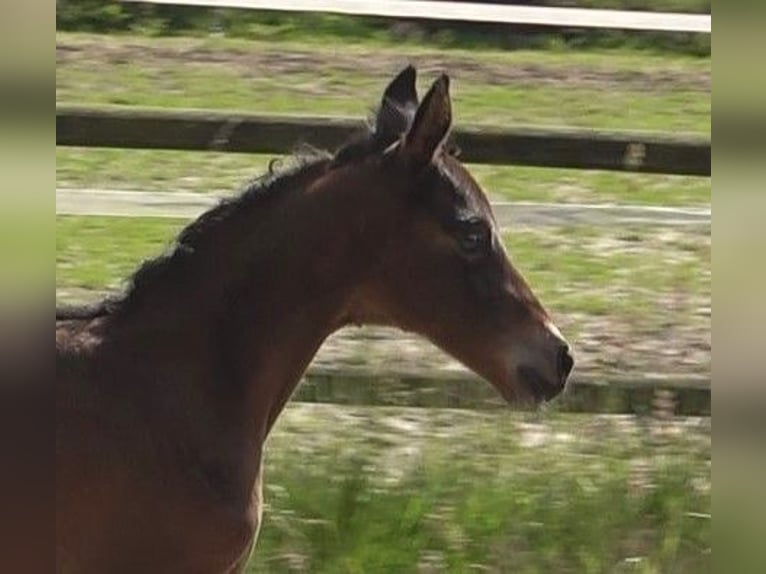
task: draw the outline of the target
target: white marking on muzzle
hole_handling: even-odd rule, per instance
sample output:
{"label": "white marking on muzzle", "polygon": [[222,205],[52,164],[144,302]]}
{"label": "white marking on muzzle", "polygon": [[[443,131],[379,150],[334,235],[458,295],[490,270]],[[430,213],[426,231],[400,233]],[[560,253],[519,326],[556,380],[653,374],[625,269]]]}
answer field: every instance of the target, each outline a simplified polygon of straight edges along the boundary
{"label": "white marking on muzzle", "polygon": [[556,325],[549,321],[546,321],[545,326],[551,333],[559,339],[563,341],[565,340],[563,336],[560,331]]}

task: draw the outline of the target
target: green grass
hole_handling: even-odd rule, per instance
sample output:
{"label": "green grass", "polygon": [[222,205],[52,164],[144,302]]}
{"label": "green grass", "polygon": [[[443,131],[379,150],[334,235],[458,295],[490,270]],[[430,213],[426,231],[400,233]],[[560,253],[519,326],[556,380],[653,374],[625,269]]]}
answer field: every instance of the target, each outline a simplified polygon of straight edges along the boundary
{"label": "green grass", "polygon": [[260,539],[247,572],[517,572],[521,573],[706,572],[711,568],[710,439],[709,423],[699,422],[670,435],[650,420],[562,415],[509,414],[491,415],[431,409],[356,409],[292,404],[281,418],[267,447],[265,481],[266,505]]}
{"label": "green grass", "polygon": [[710,295],[710,240],[702,236],[643,229],[603,230],[578,227],[558,230],[554,232],[529,230],[509,233],[506,237],[506,245],[515,263],[545,301],[562,313],[580,313],[613,317],[620,315],[631,318],[633,322],[651,328],[657,319],[666,320],[673,310],[667,308],[668,298],[674,299],[675,313],[694,312],[694,305]]}
{"label": "green grass", "polygon": [[[359,79],[336,74],[332,76],[291,75],[289,85],[278,78],[244,78],[231,71],[207,70],[151,70],[141,69],[91,70],[59,70],[57,77],[57,101],[77,104],[220,109],[274,114],[367,117],[369,108],[376,104],[386,79],[372,77],[362,85]],[[472,84],[460,85],[458,79],[452,94],[457,123],[480,123],[503,126],[528,124],[613,129],[710,133],[710,94],[695,92],[676,92],[668,94],[615,91],[597,93],[587,89],[562,89],[558,87],[493,86]],[[347,93],[334,92],[332,86],[343,86]]]}
{"label": "green grass", "polygon": [[[130,6],[111,0],[71,0],[57,7],[57,29],[102,32],[130,32],[150,37],[189,35],[205,36],[211,34],[260,41],[292,41],[321,45],[329,42],[360,43],[367,46],[416,45],[426,43],[439,48],[479,49],[488,47],[510,49],[549,49],[553,47],[575,49],[600,47],[640,49],[649,52],[681,53],[699,56],[710,56],[710,35],[696,34],[649,32],[638,34],[627,31],[587,29],[579,30],[558,30],[554,28],[529,33],[524,27],[507,27],[451,22],[398,21],[382,18],[313,13],[283,13],[271,11],[227,9],[212,10],[198,7],[174,6]],[[585,0],[577,3],[583,6],[710,13],[710,0]],[[571,0],[553,0],[547,4],[572,6]]]}
{"label": "green grass", "polygon": [[[266,170],[272,156],[214,153],[143,150],[128,150],[57,147],[56,152],[56,179],[58,187],[102,189],[127,189],[168,192],[177,191],[235,193],[248,181]],[[646,204],[670,206],[710,204],[711,178],[630,174],[616,172],[473,165],[468,167],[483,187],[494,199],[521,201]]]}
{"label": "green grass", "polygon": [[[457,123],[518,124],[542,124],[710,133],[710,91],[691,87],[710,74],[710,60],[626,51],[596,52],[436,50],[422,45],[372,48],[364,43],[345,47],[339,54],[336,46],[314,46],[293,42],[266,43],[220,38],[149,38],[130,36],[100,36],[58,33],[57,43],[75,52],[57,63],[57,101],[61,103],[200,107],[280,113],[343,115],[364,119],[379,99],[381,89],[393,71],[411,58],[429,70],[440,66],[454,72],[455,115]],[[270,158],[227,154],[57,148],[57,182],[58,186],[203,191],[232,191],[263,170]],[[709,204],[710,179],[475,165],[473,170],[494,197],[521,200],[646,203],[664,205]],[[583,77],[606,75],[608,86],[579,85]],[[644,85],[636,75],[655,79]]]}
{"label": "green grass", "polygon": [[[710,72],[710,60],[648,56],[641,60],[636,54],[528,52],[516,53],[420,49],[415,55],[405,49],[380,51],[362,47],[344,53],[345,60],[336,61],[337,46],[308,51],[304,45],[293,54],[289,45],[252,44],[185,39],[175,42],[144,38],[76,37],[58,34],[58,43],[81,50],[57,62],[57,103],[226,109],[258,112],[313,115],[345,115],[362,118],[378,102],[382,88],[394,70],[413,58],[427,68],[444,67],[454,75],[453,92],[456,123],[484,123],[492,125],[535,124],[599,128],[710,133],[711,109],[709,89],[692,88],[686,80],[677,86],[666,78],[679,74],[691,77]],[[611,74],[607,84],[594,86],[582,82],[591,73]],[[633,77],[638,73],[659,74],[658,85]],[[515,70],[507,79],[496,76]]]}
{"label": "green grass", "polygon": [[72,288],[90,290],[100,290],[117,288],[142,260],[158,255],[167,247],[185,222],[175,220],[86,217],[82,218],[58,217],[56,229],[56,283],[58,288]]}
{"label": "green grass", "polygon": [[[556,67],[577,66],[626,72],[642,72],[661,71],[674,73],[691,72],[710,72],[712,63],[710,58],[626,48],[602,49],[587,48],[576,50],[563,49],[529,50],[522,49],[510,50],[488,46],[467,48],[438,46],[428,42],[404,40],[382,43],[375,37],[319,37],[309,34],[272,41],[207,34],[150,37],[140,34],[105,34],[59,31],[55,32],[57,46],[78,49],[99,45],[108,51],[93,57],[104,58],[125,49],[146,48],[163,49],[165,57],[173,59],[191,52],[223,52],[237,54],[276,54],[293,55],[307,52],[326,59],[329,66],[344,58],[363,58],[369,56],[409,57],[413,58],[430,57],[440,59],[480,61],[491,64],[522,65],[537,64]],[[112,63],[127,63],[118,58]],[[343,52],[338,51],[339,44],[343,46]]]}
{"label": "green grass", "polygon": [[[67,44],[80,45],[96,42],[116,47],[128,44],[155,45],[177,50],[196,48],[207,50],[220,50],[244,53],[300,52],[308,50],[323,56],[332,55],[331,61],[345,55],[361,59],[366,56],[385,55],[393,57],[467,59],[508,65],[539,64],[549,66],[573,65],[622,71],[644,72],[661,70],[675,72],[709,71],[711,67],[710,58],[627,47],[571,49],[562,45],[554,45],[544,49],[507,49],[491,45],[443,46],[436,42],[407,38],[392,40],[378,36],[325,36],[302,33],[291,36],[262,39],[231,37],[212,34],[180,35],[148,38],[142,35],[128,34],[97,34],[57,32],[57,41]],[[337,52],[338,44],[343,44],[344,52]]]}
{"label": "green grass", "polygon": [[[466,50],[437,50],[422,45],[373,47],[365,44],[345,45],[341,54],[336,46],[316,46],[295,42],[264,43],[222,38],[148,38],[137,36],[101,36],[58,33],[58,46],[74,52],[57,62],[57,99],[59,103],[141,105],[233,109],[280,113],[344,115],[363,119],[379,99],[381,90],[391,73],[409,59],[426,68],[425,76],[433,77],[433,67],[444,67],[454,73],[455,116],[458,123],[479,122],[495,125],[542,124],[710,133],[710,93],[699,86],[710,73],[710,60],[627,51],[593,52]],[[57,148],[57,182],[58,186],[201,191],[232,191],[265,168],[269,157],[226,154]],[[494,197],[522,200],[644,203],[662,205],[709,204],[710,179],[475,165],[473,170]],[[582,84],[583,78],[604,76],[607,86]]]}

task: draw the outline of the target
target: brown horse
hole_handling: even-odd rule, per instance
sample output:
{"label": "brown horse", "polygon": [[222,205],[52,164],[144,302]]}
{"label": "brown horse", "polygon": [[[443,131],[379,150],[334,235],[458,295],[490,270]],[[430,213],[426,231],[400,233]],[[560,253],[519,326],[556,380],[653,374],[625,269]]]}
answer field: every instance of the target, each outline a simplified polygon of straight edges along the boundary
{"label": "brown horse", "polygon": [[415,70],[409,66],[389,84],[371,131],[333,154],[304,159],[295,169],[257,181],[239,197],[222,203],[182,230],[171,252],[141,266],[124,295],[92,308],[57,312],[57,453],[56,540],[58,572],[88,573],[222,573],[243,571],[262,519],[261,471],[264,440],[314,355],[327,335],[348,324],[394,325],[423,335],[492,383],[507,400],[547,401],[562,390],[573,364],[569,349],[538,300],[507,258],[486,196],[445,144],[452,121],[447,75],[437,79],[419,105],[415,89]]}

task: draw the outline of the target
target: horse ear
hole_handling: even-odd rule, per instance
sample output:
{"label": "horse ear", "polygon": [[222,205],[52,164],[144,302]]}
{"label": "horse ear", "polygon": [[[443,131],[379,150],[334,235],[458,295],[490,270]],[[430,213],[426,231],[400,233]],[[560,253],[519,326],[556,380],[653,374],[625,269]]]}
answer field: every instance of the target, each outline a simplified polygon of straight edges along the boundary
{"label": "horse ear", "polygon": [[413,119],[418,105],[418,101],[416,89],[416,69],[410,65],[401,71],[389,84],[384,92],[379,110],[376,115],[375,134],[379,141],[387,146],[396,141],[407,130]]}
{"label": "horse ear", "polygon": [[451,105],[449,93],[449,77],[443,74],[434,82],[417,110],[412,126],[406,135],[402,150],[406,157],[415,165],[424,166],[431,162],[437,151],[447,137],[451,124]]}
{"label": "horse ear", "polygon": [[390,101],[401,107],[409,106],[413,106],[417,107],[416,76],[416,70],[411,64],[401,70],[389,84],[384,92],[383,103]]}

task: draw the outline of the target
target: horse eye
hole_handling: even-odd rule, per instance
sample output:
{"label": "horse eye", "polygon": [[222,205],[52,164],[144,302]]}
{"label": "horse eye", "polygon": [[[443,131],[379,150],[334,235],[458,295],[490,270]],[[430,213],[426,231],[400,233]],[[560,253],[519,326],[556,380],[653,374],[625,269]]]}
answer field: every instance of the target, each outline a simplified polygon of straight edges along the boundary
{"label": "horse eye", "polygon": [[485,250],[489,243],[490,235],[488,227],[481,220],[474,220],[463,223],[458,235],[458,242],[462,250],[471,255],[475,255]]}

